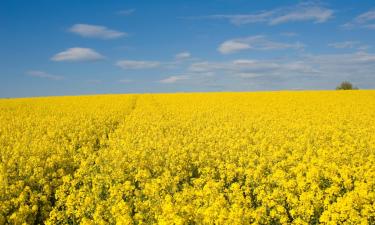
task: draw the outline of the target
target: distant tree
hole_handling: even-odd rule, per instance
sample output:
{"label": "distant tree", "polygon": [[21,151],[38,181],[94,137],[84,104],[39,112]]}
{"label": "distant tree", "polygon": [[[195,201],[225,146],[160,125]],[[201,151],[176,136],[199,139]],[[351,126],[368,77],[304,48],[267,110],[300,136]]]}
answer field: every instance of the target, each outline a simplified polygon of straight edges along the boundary
{"label": "distant tree", "polygon": [[343,82],[338,86],[337,85],[336,90],[357,90],[358,88],[352,85],[353,84],[348,81],[345,81]]}

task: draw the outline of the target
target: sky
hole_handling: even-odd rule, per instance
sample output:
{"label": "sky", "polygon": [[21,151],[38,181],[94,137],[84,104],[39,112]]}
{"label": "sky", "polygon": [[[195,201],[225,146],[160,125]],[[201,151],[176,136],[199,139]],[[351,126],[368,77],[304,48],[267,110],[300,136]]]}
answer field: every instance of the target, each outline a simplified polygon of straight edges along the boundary
{"label": "sky", "polygon": [[279,90],[310,90],[333,89],[341,82],[347,80],[362,89],[375,89],[375,1],[364,1],[299,1],[191,0],[136,1],[72,0],[59,1],[55,0],[1,0],[0,5],[0,98],[17,97],[75,95],[115,93],[200,92]]}

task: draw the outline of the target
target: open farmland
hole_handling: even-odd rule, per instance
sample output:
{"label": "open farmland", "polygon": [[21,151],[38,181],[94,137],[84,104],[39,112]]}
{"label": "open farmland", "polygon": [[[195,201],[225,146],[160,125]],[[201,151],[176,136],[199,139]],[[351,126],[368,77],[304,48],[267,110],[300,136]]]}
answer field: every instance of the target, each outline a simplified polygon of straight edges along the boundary
{"label": "open farmland", "polygon": [[303,91],[297,92],[162,94],[101,95],[95,96],[0,99],[0,224],[214,224],[375,224],[375,91]]}

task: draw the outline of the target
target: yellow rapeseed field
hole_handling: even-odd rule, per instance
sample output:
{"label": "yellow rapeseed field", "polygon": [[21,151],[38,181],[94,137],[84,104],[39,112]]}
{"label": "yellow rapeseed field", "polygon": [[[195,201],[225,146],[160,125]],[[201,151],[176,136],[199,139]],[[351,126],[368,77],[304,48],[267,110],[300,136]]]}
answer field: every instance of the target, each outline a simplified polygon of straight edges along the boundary
{"label": "yellow rapeseed field", "polygon": [[114,95],[12,99],[0,99],[0,224],[320,224],[375,224],[375,91],[302,91],[297,92],[218,93]]}

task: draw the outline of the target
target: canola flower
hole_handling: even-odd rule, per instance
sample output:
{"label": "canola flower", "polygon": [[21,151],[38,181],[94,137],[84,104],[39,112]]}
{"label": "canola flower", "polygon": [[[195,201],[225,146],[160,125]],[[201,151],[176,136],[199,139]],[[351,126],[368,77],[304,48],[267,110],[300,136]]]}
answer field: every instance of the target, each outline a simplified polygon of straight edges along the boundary
{"label": "canola flower", "polygon": [[375,224],[375,91],[304,91],[293,92],[223,93],[113,95],[11,99],[0,99],[0,224],[347,224]]}

